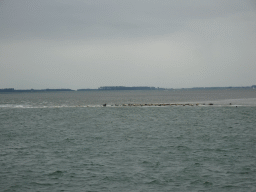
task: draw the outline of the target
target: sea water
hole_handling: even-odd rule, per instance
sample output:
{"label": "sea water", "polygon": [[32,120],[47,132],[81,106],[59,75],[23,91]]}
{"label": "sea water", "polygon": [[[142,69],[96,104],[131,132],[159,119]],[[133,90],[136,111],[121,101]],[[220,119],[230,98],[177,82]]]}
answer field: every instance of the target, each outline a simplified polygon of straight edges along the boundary
{"label": "sea water", "polygon": [[[170,91],[99,91],[48,93],[22,93],[0,94],[0,191],[124,191],[247,191],[256,191],[256,90],[172,90]],[[194,104],[193,106],[185,105],[157,106],[122,106],[130,103],[142,104],[159,103]],[[101,106],[106,103],[106,107]]]}

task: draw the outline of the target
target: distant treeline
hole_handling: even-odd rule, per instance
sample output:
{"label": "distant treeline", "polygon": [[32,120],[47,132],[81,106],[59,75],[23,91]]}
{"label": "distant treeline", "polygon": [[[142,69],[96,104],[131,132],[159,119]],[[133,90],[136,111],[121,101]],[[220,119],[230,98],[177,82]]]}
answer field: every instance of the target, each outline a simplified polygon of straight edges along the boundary
{"label": "distant treeline", "polygon": [[49,92],[64,91],[74,91],[76,90],[68,89],[19,89],[17,90],[13,88],[6,88],[4,89],[0,89],[0,92]]}
{"label": "distant treeline", "polygon": [[99,90],[104,90],[102,91],[107,90],[161,90],[159,89],[164,90],[164,88],[146,87],[148,86],[135,86],[131,87],[121,86],[101,86],[103,87],[99,87],[98,89],[79,89],[76,91],[84,91]]}
{"label": "distant treeline", "polygon": [[55,92],[74,91],[103,91],[110,90],[108,91],[117,90],[188,90],[201,89],[199,90],[208,89],[216,89],[214,90],[221,89],[255,89],[256,87],[256,85],[251,85],[253,86],[235,87],[203,87],[185,88],[177,89],[169,88],[165,88],[141,86],[128,87],[124,86],[104,86],[100,87],[97,89],[79,89],[75,90],[69,89],[19,89],[17,90],[13,88],[8,88],[0,89],[0,93],[2,92],[6,92],[10,93],[15,92],[15,93],[20,92]]}
{"label": "distant treeline", "polygon": [[157,88],[153,87],[140,86],[138,87],[133,87],[117,86],[105,86],[97,88],[100,90],[154,90]]}

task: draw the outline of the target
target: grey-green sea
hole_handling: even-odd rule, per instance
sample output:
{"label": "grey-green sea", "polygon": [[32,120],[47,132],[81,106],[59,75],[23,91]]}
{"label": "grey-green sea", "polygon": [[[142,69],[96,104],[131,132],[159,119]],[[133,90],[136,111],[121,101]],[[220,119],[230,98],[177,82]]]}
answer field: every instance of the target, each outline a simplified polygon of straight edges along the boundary
{"label": "grey-green sea", "polygon": [[[83,191],[105,192],[135,191],[142,192],[167,191],[256,191],[256,91],[252,89],[227,90],[172,90],[164,91],[160,90],[144,91],[102,91],[31,93],[0,93],[0,191],[24,191],[29,192],[54,191]],[[173,104],[171,105],[151,106],[147,104]],[[127,106],[122,104],[144,104]]]}

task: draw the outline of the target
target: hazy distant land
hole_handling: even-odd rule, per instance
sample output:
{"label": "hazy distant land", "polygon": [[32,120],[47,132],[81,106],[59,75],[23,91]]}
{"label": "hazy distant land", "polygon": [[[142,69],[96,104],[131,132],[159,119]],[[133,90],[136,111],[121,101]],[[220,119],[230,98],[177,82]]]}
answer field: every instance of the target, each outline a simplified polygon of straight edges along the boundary
{"label": "hazy distant land", "polygon": [[64,88],[58,89],[20,89],[8,88],[0,89],[0,93],[11,93],[30,92],[58,92],[77,91],[107,91],[126,90],[196,90],[201,89],[203,90],[208,89],[206,90],[213,89],[217,90],[226,89],[255,89],[256,87],[256,85],[251,85],[253,86],[245,86],[231,87],[233,86],[227,87],[203,87],[183,88],[162,88],[158,87],[140,86],[134,86],[130,87],[122,86],[104,86],[100,87],[97,89],[88,89],[90,88],[84,89],[79,89],[75,90],[71,89],[62,89]]}

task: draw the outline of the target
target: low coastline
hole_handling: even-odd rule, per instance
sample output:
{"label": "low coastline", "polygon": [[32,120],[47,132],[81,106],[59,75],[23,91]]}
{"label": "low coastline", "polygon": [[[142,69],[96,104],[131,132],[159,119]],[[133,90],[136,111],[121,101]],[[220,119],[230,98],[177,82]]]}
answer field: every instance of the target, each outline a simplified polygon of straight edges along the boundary
{"label": "low coastline", "polygon": [[45,92],[43,93],[52,92],[70,92],[77,91],[81,92],[92,91],[133,91],[138,90],[142,91],[144,90],[148,91],[155,90],[167,91],[184,90],[231,90],[238,89],[242,90],[249,89],[255,89],[256,87],[256,85],[251,85],[253,86],[234,87],[203,87],[183,88],[165,88],[141,86],[128,87],[122,86],[108,86],[100,87],[97,89],[79,89],[75,90],[71,89],[22,89],[6,88],[0,89],[0,93],[30,93]]}

